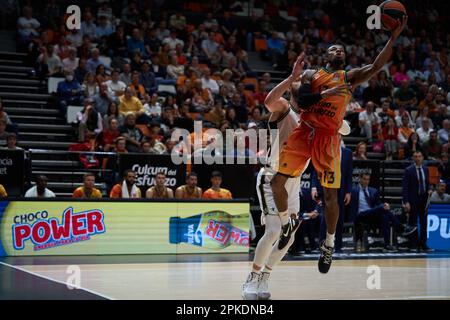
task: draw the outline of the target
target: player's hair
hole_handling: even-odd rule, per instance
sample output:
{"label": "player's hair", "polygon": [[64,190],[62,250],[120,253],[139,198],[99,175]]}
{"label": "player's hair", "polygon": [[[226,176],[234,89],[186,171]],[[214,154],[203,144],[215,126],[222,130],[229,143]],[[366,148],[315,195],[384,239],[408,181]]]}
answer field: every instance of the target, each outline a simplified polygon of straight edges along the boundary
{"label": "player's hair", "polygon": [[95,180],[96,175],[93,173],[87,173],[83,175],[83,181],[85,181],[87,177],[91,177],[90,176],[94,177]]}
{"label": "player's hair", "polygon": [[161,172],[157,172],[155,176],[156,177],[159,175],[164,175],[162,176],[166,177],[166,174],[164,172],[160,171]]}
{"label": "player's hair", "polygon": [[190,172],[187,176],[186,178],[187,180],[191,177],[198,177],[198,174],[194,172]]}
{"label": "player's hair", "polygon": [[128,169],[124,171],[123,176],[125,179],[127,177],[130,172],[135,173],[135,171],[131,169]]}
{"label": "player's hair", "polygon": [[211,178],[215,178],[217,177],[222,178],[223,176],[221,172],[216,170],[212,172],[211,177]]}
{"label": "player's hair", "polygon": [[363,178],[365,176],[369,176],[370,178],[371,174],[371,173],[367,171],[362,171],[360,174],[360,178]]}

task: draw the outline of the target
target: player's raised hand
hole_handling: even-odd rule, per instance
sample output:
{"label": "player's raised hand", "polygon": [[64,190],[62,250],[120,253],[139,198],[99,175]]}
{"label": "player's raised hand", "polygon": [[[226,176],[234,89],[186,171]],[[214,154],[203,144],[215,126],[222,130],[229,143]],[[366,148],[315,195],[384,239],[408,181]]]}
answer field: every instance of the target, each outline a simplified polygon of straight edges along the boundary
{"label": "player's raised hand", "polygon": [[347,93],[351,88],[351,85],[346,84],[342,84],[335,87],[322,91],[321,94],[322,98],[326,98],[330,96],[339,95],[343,95]]}
{"label": "player's raised hand", "polygon": [[406,14],[404,17],[403,15],[403,19],[401,22],[400,19],[397,19],[397,27],[393,30],[392,31],[391,37],[394,39],[398,39],[396,38],[401,34],[405,27],[407,23],[408,17]]}
{"label": "player's raised hand", "polygon": [[302,74],[305,63],[304,58],[305,58],[305,54],[303,53],[301,53],[298,57],[294,65],[291,75],[294,80],[297,80],[301,75]]}

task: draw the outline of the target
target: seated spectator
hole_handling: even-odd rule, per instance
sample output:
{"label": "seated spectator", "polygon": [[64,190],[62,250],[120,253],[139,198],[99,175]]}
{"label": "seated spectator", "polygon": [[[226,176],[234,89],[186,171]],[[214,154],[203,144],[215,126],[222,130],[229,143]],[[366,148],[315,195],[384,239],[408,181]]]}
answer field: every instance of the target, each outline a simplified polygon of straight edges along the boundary
{"label": "seated spectator", "polygon": [[366,110],[362,111],[359,115],[359,125],[361,129],[362,134],[370,141],[371,141],[373,136],[373,132],[377,132],[380,123],[379,119],[377,115],[374,111],[375,107],[375,104],[371,101],[369,101],[366,105]]}
{"label": "seated spectator", "polygon": [[107,152],[112,151],[115,147],[115,140],[119,137],[120,133],[119,126],[119,122],[116,118],[110,117],[108,122],[108,126],[101,132],[97,135],[96,142],[96,150]]}
{"label": "seated spectator", "polygon": [[101,116],[91,104],[91,100],[87,100],[87,104],[88,103],[82,111],[77,113],[77,118],[79,125],[79,142],[91,141],[91,139],[95,139],[98,134],[103,131],[103,122]]}
{"label": "seated spectator", "polygon": [[155,28],[153,28],[148,31],[146,36],[144,40],[144,42],[147,54],[149,54],[151,58],[152,57],[158,53],[160,48],[162,44],[161,40],[158,39]]}
{"label": "seated spectator", "polygon": [[367,144],[364,142],[359,142],[356,147],[353,156],[353,160],[368,160],[367,155]]}
{"label": "seated spectator", "polygon": [[279,36],[278,32],[274,31],[273,31],[270,38],[268,39],[267,44],[267,53],[268,57],[271,61],[273,68],[277,68],[278,66],[278,62],[283,55],[285,51],[285,41]]}
{"label": "seated spectator", "polygon": [[141,85],[139,81],[140,79],[140,73],[136,71],[134,71],[132,75],[132,81],[128,87],[133,89],[133,91],[136,95],[136,97],[140,100],[144,100],[144,97],[146,93],[146,91],[143,85]]}
{"label": "seated spectator", "polygon": [[12,123],[8,115],[4,110],[4,107],[2,99],[0,97],[0,120],[4,120],[7,125],[8,126],[12,125]]}
{"label": "seated spectator", "polygon": [[381,90],[381,98],[388,98],[393,97],[391,93],[393,89],[393,85],[391,80],[389,79],[386,71],[384,70],[383,70],[378,73],[377,84],[377,85]]}
{"label": "seated spectator", "polygon": [[210,32],[207,39],[203,40],[201,43],[201,48],[203,53],[209,61],[213,58],[213,54],[218,50],[219,45],[215,40],[215,34],[214,32]]}
{"label": "seated spectator", "polygon": [[393,160],[393,158],[397,158],[398,144],[398,128],[396,127],[394,119],[391,117],[389,117],[385,127],[383,127],[382,132],[382,136],[383,138],[386,155],[386,160]]}
{"label": "seated spectator", "polygon": [[444,104],[439,104],[438,107],[437,112],[432,115],[431,116],[431,122],[436,130],[442,128],[444,120],[449,119],[449,118],[447,106]]}
{"label": "seated spectator", "polygon": [[439,83],[442,82],[442,78],[443,79],[439,71],[439,66],[436,70],[435,68],[435,64],[432,62],[430,62],[427,69],[423,74],[425,78],[429,82],[430,77],[433,77],[435,81],[435,83]]}
{"label": "seated spectator", "polygon": [[367,102],[372,101],[376,104],[379,105],[381,102],[382,94],[382,90],[378,85],[378,83],[375,77],[369,80],[369,86],[363,90],[363,96],[362,94],[364,104],[369,103]]}
{"label": "seated spectator", "polygon": [[430,201],[434,202],[445,203],[450,203],[450,195],[446,193],[446,187],[447,185],[445,181],[444,180],[440,180],[437,186],[437,188],[431,195]]}
{"label": "seated spectator", "polygon": [[25,198],[53,198],[57,196],[52,192],[52,191],[47,188],[48,179],[47,177],[43,175],[39,175],[36,179],[36,185],[28,190],[25,194]]}
{"label": "seated spectator", "polygon": [[8,196],[7,192],[3,185],[0,184],[0,198],[7,198]]}
{"label": "seated spectator", "polygon": [[136,127],[136,117],[134,113],[128,113],[125,117],[125,123],[120,129],[121,136],[125,137],[127,144],[126,148],[129,152],[133,152],[138,153],[140,150],[141,143],[144,137],[143,133],[140,129]]}
{"label": "seated spectator", "polygon": [[423,153],[423,149],[418,134],[415,132],[413,132],[408,139],[407,143],[404,148],[405,158],[406,159],[410,160],[413,156],[415,152],[419,151]]}
{"label": "seated spectator", "polygon": [[119,113],[119,109],[116,102],[115,101],[111,101],[108,107],[107,113],[103,116],[103,126],[106,130],[107,129],[109,128],[109,124],[111,119],[115,119],[118,121],[119,127],[123,125],[124,121],[124,117],[123,115]]}
{"label": "seated spectator", "polygon": [[439,139],[442,144],[446,144],[449,142],[450,126],[450,121],[449,119],[445,119],[442,123],[442,128],[438,130],[438,133]]}
{"label": "seated spectator", "polygon": [[238,93],[241,97],[241,100],[245,103],[249,110],[252,110],[255,106],[256,104],[254,99],[254,95],[250,92],[246,90],[245,89],[245,84],[241,82],[240,81],[237,85],[237,95]]}
{"label": "seated spectator", "polygon": [[106,82],[107,87],[108,85],[108,90],[110,94],[110,95],[118,97],[123,95],[125,90],[127,86],[123,81],[120,81],[120,72],[118,69],[114,69],[116,70],[113,70],[111,75],[111,79]]}
{"label": "seated spectator", "polygon": [[132,170],[125,170],[121,183],[116,184],[112,189],[110,193],[110,198],[117,198],[124,199],[133,198],[133,199],[137,198],[141,198],[141,193],[140,189],[136,184],[136,173]]}
{"label": "seated spectator", "polygon": [[119,80],[126,84],[128,86],[131,84],[132,80],[132,78],[131,65],[127,63],[123,67],[123,71],[120,75],[120,76]]}
{"label": "seated spectator", "polygon": [[223,104],[221,99],[220,99],[215,100],[215,101],[213,109],[208,113],[208,120],[212,123],[218,128],[219,128],[221,123],[225,120],[225,116],[226,112],[223,108]]}
{"label": "seated spectator", "polygon": [[157,117],[161,116],[161,110],[162,110],[160,102],[158,101],[158,97],[157,93],[153,93],[150,97],[147,93],[144,98],[145,102],[144,107],[145,113],[150,117]]}
{"label": "seated spectator", "polygon": [[95,48],[91,50],[91,58],[87,60],[87,71],[95,74],[99,66],[103,64],[102,63],[99,58],[100,58],[100,53],[99,49]]}
{"label": "seated spectator", "polygon": [[179,64],[176,55],[171,55],[170,58],[170,62],[168,66],[167,67],[167,73],[168,79],[172,79],[176,81],[179,77],[184,75],[184,66]]}
{"label": "seated spectator", "polygon": [[408,119],[409,126],[414,129],[416,127],[415,123],[412,118],[410,114],[403,105],[402,107],[400,107],[398,111],[398,115],[395,118],[396,123],[397,127],[401,127],[403,122],[403,116],[406,116]]}
{"label": "seated spectator", "polygon": [[39,66],[40,74],[41,78],[48,77],[57,76],[62,74],[62,64],[61,60],[58,55],[54,51],[54,45],[49,44],[42,48],[42,53],[38,56],[37,62]]}
{"label": "seated spectator", "polygon": [[57,95],[59,99],[60,111],[65,118],[67,110],[67,107],[71,105],[82,105],[83,101],[83,91],[81,86],[74,78],[73,72],[68,72],[68,70],[65,74],[65,80],[58,83],[57,90]]}
{"label": "seated spectator", "polygon": [[402,121],[402,124],[400,128],[399,129],[398,135],[398,139],[402,146],[406,145],[411,134],[415,132],[414,129],[411,128],[409,118],[406,114],[401,117]]}
{"label": "seated spectator", "polygon": [[125,89],[125,94],[119,98],[120,103],[119,106],[119,111],[123,116],[131,112],[135,115],[138,123],[146,124],[150,121],[149,117],[145,113],[145,111],[141,102],[135,95],[134,90],[129,87]]}
{"label": "seated spectator", "polygon": [[405,80],[403,80],[400,87],[394,94],[394,100],[395,104],[399,107],[404,106],[408,109],[409,108],[416,105],[417,103],[416,93],[410,87],[409,81]]}
{"label": "seated spectator", "polygon": [[204,192],[202,198],[207,199],[232,199],[232,195],[230,191],[221,187],[222,181],[222,173],[218,171],[213,171],[211,175],[211,182],[212,186]]}
{"label": "seated spectator", "polygon": [[378,190],[369,186],[371,176],[367,173],[361,173],[359,184],[353,188],[350,205],[350,213],[351,219],[355,224],[355,235],[357,243],[362,239],[362,234],[364,229],[364,225],[372,227],[377,227],[381,228],[384,240],[384,252],[393,252],[398,250],[390,245],[390,225],[392,224],[395,230],[402,233],[404,236],[412,234],[417,228],[404,225],[401,224],[397,218],[390,210],[390,205],[387,203],[381,203]]}
{"label": "seated spectator", "polygon": [[81,84],[84,83],[87,73],[88,75],[87,66],[87,60],[85,59],[79,59],[78,67],[74,70],[74,76],[77,81],[77,82]]}
{"label": "seated spectator", "polygon": [[239,122],[236,117],[236,110],[233,108],[235,107],[229,106],[231,107],[227,107],[225,117],[226,115],[227,126],[229,127],[226,129],[231,129],[235,130],[240,128],[241,127]]}
{"label": "seated spectator", "polygon": [[109,49],[110,47],[108,54],[111,58],[113,57],[124,58],[128,58],[127,43],[127,39],[125,34],[123,25],[118,25],[116,29],[116,32],[110,35],[107,42],[108,44]]}
{"label": "seated spectator", "polygon": [[63,61],[69,56],[69,54],[70,48],[69,43],[66,39],[64,35],[61,35],[59,38],[58,42],[54,47],[54,52],[58,55],[62,62]]}
{"label": "seated spectator", "polygon": [[194,199],[200,199],[202,196],[202,189],[199,187],[197,187],[198,179],[198,175],[194,172],[190,172],[187,176],[186,181],[186,185],[183,185],[177,188],[175,192],[175,198],[178,199],[183,199],[187,200]]}
{"label": "seated spectator", "polygon": [[80,187],[76,189],[73,193],[72,197],[75,198],[81,198],[85,199],[94,198],[102,198],[102,194],[100,190],[96,188],[95,187],[95,174],[91,173],[88,173],[83,176],[83,186]]}
{"label": "seated spectator", "polygon": [[172,199],[174,196],[173,190],[165,185],[166,183],[166,176],[164,173],[160,172],[156,174],[155,179],[155,185],[149,188],[146,192],[146,198],[149,199]]}
{"label": "seated spectator", "polygon": [[[421,110],[421,111],[419,110],[417,118],[415,123],[416,129],[420,128],[422,125],[423,120],[426,119],[430,120],[429,117],[429,111],[428,107],[426,107]],[[429,127],[432,129],[434,129],[434,125],[432,121],[429,121]]]}
{"label": "seated spectator", "polygon": [[139,29],[135,28],[136,29],[133,29],[131,37],[128,39],[127,44],[127,49],[130,54],[134,54],[135,52],[139,52],[142,57],[147,58],[146,53],[147,55],[143,39],[141,38],[141,34]]}
{"label": "seated spectator", "polygon": [[39,29],[41,25],[39,21],[33,17],[33,10],[31,6],[25,6],[23,9],[23,16],[19,17],[17,22],[17,26],[19,39],[19,43],[26,47],[30,43],[32,38],[39,36]]}
{"label": "seated spectator", "polygon": [[144,88],[147,93],[151,94],[157,92],[157,87],[155,75],[151,70],[150,68],[150,64],[146,61],[142,64],[142,71],[140,75],[139,82]]}
{"label": "seated spectator", "polygon": [[77,51],[75,48],[71,47],[70,46],[68,53],[68,57],[64,58],[62,62],[63,66],[63,70],[66,71],[74,72],[78,67],[79,65],[79,58],[77,58]]}
{"label": "seated spectator", "polygon": [[167,74],[166,67],[159,64],[159,55],[157,54],[152,54],[151,59],[151,66],[150,71],[154,73],[155,77],[155,80],[158,80],[165,79]]}
{"label": "seated spectator", "polygon": [[6,145],[3,149],[3,147],[0,149],[11,150],[23,150],[23,149],[17,146],[17,135],[14,133],[8,133],[6,136]]}
{"label": "seated spectator", "polygon": [[98,84],[100,85],[110,80],[111,79],[109,75],[106,73],[106,69],[104,65],[102,64],[100,64],[95,71],[95,77]]}
{"label": "seated spectator", "polygon": [[385,126],[389,118],[395,119],[395,113],[390,107],[390,103],[388,100],[384,100],[381,106],[382,108],[382,110],[381,111],[377,113],[380,123],[383,126]]}
{"label": "seated spectator", "polygon": [[108,17],[103,15],[99,17],[98,21],[99,23],[96,29],[96,31],[95,38],[99,39],[105,36],[108,37],[114,32],[112,25],[109,23],[108,18]]}
{"label": "seated spectator", "polygon": [[87,35],[88,36],[94,41],[97,39],[96,36],[97,27],[94,22],[91,12],[87,11],[84,15],[84,21],[81,22],[81,32],[83,36]]}
{"label": "seated spectator", "polygon": [[247,107],[243,102],[240,95],[238,93],[234,94],[230,105],[228,106],[234,108],[236,115],[236,119],[240,124],[244,124],[247,123],[248,119],[248,111]]}
{"label": "seated spectator", "polygon": [[178,44],[182,46],[183,48],[184,44],[184,40],[183,42],[182,40],[177,38],[177,32],[174,28],[170,31],[170,35],[164,39],[163,38],[162,44],[168,44],[170,48],[170,50],[175,50],[175,49]]}
{"label": "seated spectator", "polygon": [[213,98],[212,94],[209,90],[202,87],[202,80],[198,79],[194,81],[192,91],[192,107],[194,108],[193,112],[203,112],[207,111],[210,107],[212,107],[214,99]]}
{"label": "seated spectator", "polygon": [[82,89],[84,93],[84,97],[87,98],[91,98],[96,94],[99,92],[99,86],[95,78],[95,74],[88,72],[85,76],[84,83],[83,81]]}
{"label": "seated spectator", "polygon": [[115,97],[114,97],[109,94],[108,87],[106,83],[101,83],[99,87],[99,92],[93,96],[92,96],[91,100],[93,101],[95,108],[95,109],[102,117],[106,114],[109,107],[112,101],[116,101]]}
{"label": "seated spectator", "polygon": [[431,131],[429,136],[429,140],[423,143],[423,151],[425,159],[432,160],[438,160],[440,157],[442,153],[443,149],[442,145],[439,140],[437,131]]}
{"label": "seated spectator", "polygon": [[146,142],[148,142],[148,146],[146,146],[145,154],[146,153],[155,154],[160,155],[165,153],[166,152],[166,148],[164,144],[159,140],[159,136],[160,126],[158,125],[154,125],[149,128],[150,130],[150,135],[147,139]]}
{"label": "seated spectator", "polygon": [[398,70],[397,71],[393,76],[394,85],[397,86],[397,87],[401,85],[402,81],[407,81],[409,82],[413,79],[410,79],[407,73],[406,67],[405,63],[401,63]]}
{"label": "seated spectator", "polygon": [[421,101],[420,102],[418,106],[418,111],[421,112],[425,107],[429,109],[428,110],[430,116],[438,112],[438,105],[435,103],[433,94],[430,92],[428,92],[423,100]]}
{"label": "seated spectator", "polygon": [[416,131],[422,144],[428,141],[430,136],[430,134],[433,130],[430,126],[431,120],[430,122],[429,118],[423,118],[421,123],[421,127],[419,127]]}
{"label": "seated spectator", "polygon": [[214,95],[219,94],[219,86],[216,80],[212,79],[211,76],[211,71],[209,68],[205,68],[203,71],[203,76],[201,79],[202,83],[202,87],[210,90]]}

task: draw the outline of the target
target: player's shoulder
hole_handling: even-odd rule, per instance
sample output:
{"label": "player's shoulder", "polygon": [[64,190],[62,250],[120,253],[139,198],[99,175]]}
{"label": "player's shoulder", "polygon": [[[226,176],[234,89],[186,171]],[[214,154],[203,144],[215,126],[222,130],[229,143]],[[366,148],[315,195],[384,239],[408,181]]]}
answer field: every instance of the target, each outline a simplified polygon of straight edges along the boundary
{"label": "player's shoulder", "polygon": [[307,81],[311,81],[316,73],[320,71],[320,69],[306,69],[305,71],[304,69],[302,76],[302,80],[303,82]]}

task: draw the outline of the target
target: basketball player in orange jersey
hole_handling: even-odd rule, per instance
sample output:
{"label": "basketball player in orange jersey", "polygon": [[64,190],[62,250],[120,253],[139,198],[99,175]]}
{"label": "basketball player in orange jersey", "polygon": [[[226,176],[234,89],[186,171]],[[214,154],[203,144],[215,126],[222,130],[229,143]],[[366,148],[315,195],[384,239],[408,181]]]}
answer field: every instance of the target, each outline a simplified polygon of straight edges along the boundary
{"label": "basketball player in orange jersey", "polygon": [[[391,57],[394,43],[406,25],[407,19],[406,15],[402,21],[398,21],[398,26],[392,31],[390,39],[373,63],[360,68],[344,71],[345,55],[343,45],[332,45],[327,50],[327,66],[319,70],[306,70],[303,74],[301,87],[291,93],[296,96],[297,104],[304,109],[299,126],[291,134],[286,145],[280,154],[279,169],[271,182],[275,203],[280,216],[288,215],[288,193],[285,186],[288,179],[299,175],[310,159],[313,163],[324,191],[325,205],[325,219],[327,227],[326,239],[320,245],[320,255],[318,263],[318,268],[321,273],[327,273],[331,265],[334,248],[334,236],[339,215],[337,191],[340,187],[340,158],[341,136],[338,132],[343,120],[347,106],[352,96],[351,89],[368,80],[378,73]],[[281,249],[288,244],[292,233],[299,223],[297,219],[290,217],[287,224],[283,225],[278,247]]]}

